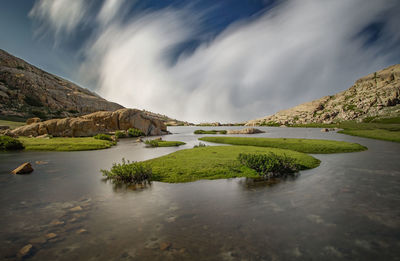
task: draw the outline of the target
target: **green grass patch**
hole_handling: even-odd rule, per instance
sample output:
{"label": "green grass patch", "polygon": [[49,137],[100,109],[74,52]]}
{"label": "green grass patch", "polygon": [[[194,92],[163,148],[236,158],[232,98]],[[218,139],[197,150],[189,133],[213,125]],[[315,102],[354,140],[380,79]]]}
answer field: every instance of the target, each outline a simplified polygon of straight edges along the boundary
{"label": "green grass patch", "polygon": [[93,137],[93,138],[101,140],[105,140],[112,141],[112,137],[110,135],[106,134],[98,134],[94,136]]}
{"label": "green grass patch", "polygon": [[177,141],[167,141],[155,139],[153,140],[146,140],[145,143],[147,147],[169,147],[178,146],[186,144],[185,142]]}
{"label": "green grass patch", "polygon": [[133,128],[129,128],[127,132],[129,137],[136,137],[145,136],[145,135],[141,130]]}
{"label": "green grass patch", "polygon": [[312,139],[279,138],[260,138],[238,137],[203,137],[198,139],[200,140],[210,142],[227,144],[236,145],[255,146],[262,147],[268,147],[286,149],[306,153],[318,154],[339,153],[361,151],[368,149],[360,144],[339,141]]}
{"label": "green grass patch", "polygon": [[113,183],[140,184],[144,184],[151,181],[152,173],[151,167],[147,164],[140,162],[133,162],[127,161],[123,158],[121,163],[114,163],[110,170],[101,170],[101,171],[107,180],[111,180]]}
{"label": "green grass patch", "polygon": [[8,126],[12,129],[25,125],[25,122],[10,121],[6,120],[0,120],[0,126]]}
{"label": "green grass patch", "polygon": [[221,179],[239,177],[259,177],[259,174],[254,170],[241,164],[238,159],[239,153],[262,154],[273,153],[279,155],[285,155],[294,159],[295,164],[301,169],[310,169],[319,166],[320,162],[319,160],[309,155],[303,153],[287,150],[275,148],[268,148],[249,146],[208,146],[189,149],[181,150],[168,155],[146,161],[152,168],[152,180],[172,183],[183,182],[189,182],[204,179]]}
{"label": "green grass patch", "polygon": [[352,129],[345,129],[341,131],[338,132],[344,134],[369,138],[383,140],[395,142],[400,142],[400,131],[393,131],[382,129],[366,129],[362,130]]}
{"label": "green grass patch", "polygon": [[92,150],[105,149],[110,147],[116,143],[106,140],[96,139],[92,137],[66,138],[53,138],[49,139],[39,138],[35,138],[21,137],[17,139],[20,140],[25,147],[26,150],[56,151],[75,151]]}
{"label": "green grass patch", "polygon": [[227,131],[225,130],[196,130],[195,129],[194,134],[227,134]]}

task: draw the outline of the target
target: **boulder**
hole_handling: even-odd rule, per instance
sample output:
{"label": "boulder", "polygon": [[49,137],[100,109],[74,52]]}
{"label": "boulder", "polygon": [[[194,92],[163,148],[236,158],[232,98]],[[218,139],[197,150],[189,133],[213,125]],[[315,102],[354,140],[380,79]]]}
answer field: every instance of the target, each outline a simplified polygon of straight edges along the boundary
{"label": "boulder", "polygon": [[264,131],[254,128],[244,128],[246,129],[236,130],[229,130],[228,129],[227,134],[251,134],[264,133]]}
{"label": "boulder", "polygon": [[15,169],[10,173],[15,174],[28,174],[34,171],[33,170],[33,169],[30,163],[29,162],[25,162],[27,163],[24,163]]}
{"label": "boulder", "polygon": [[321,132],[329,132],[329,129],[327,128],[323,128],[322,127]]}
{"label": "boulder", "polygon": [[101,111],[78,117],[74,117],[48,120],[43,122],[38,122],[27,125],[8,131],[12,136],[31,136],[35,137],[45,135],[50,135],[54,137],[88,137],[103,133],[107,133],[119,130],[127,130],[130,128],[135,128],[140,130],[147,135],[161,135],[167,132],[166,125],[160,120],[148,115],[142,111],[134,109],[121,109],[116,111]]}
{"label": "boulder", "polygon": [[26,124],[29,125],[29,124],[41,122],[41,119],[37,117],[35,117],[27,119]]}

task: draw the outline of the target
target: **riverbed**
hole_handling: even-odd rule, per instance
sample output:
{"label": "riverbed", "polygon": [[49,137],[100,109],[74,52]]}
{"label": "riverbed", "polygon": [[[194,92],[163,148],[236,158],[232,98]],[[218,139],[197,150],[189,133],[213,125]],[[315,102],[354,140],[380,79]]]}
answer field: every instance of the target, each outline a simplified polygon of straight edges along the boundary
{"label": "riverbed", "polygon": [[[312,155],[322,161],[318,168],[301,172],[297,178],[284,180],[274,184],[253,185],[245,179],[204,180],[188,183],[172,184],[155,182],[145,187],[133,187],[117,186],[103,180],[100,169],[109,169],[114,162],[120,162],[122,158],[133,161],[140,161],[157,157],[182,149],[191,148],[200,142],[196,139],[206,135],[193,135],[194,129],[237,129],[241,127],[168,127],[172,134],[162,138],[187,142],[185,146],[164,148],[148,148],[132,139],[122,139],[118,145],[106,150],[74,152],[0,152],[0,260],[14,260],[18,258],[17,253],[25,246],[32,246],[26,258],[30,260],[300,260],[400,260],[400,144],[344,135],[334,132],[323,133],[319,129],[263,127],[266,133],[253,135],[238,135],[256,137],[286,137],[328,139],[355,142],[368,147],[368,151],[340,154]],[[10,171],[20,164],[27,161],[31,162],[35,171],[29,175],[10,175]]]}

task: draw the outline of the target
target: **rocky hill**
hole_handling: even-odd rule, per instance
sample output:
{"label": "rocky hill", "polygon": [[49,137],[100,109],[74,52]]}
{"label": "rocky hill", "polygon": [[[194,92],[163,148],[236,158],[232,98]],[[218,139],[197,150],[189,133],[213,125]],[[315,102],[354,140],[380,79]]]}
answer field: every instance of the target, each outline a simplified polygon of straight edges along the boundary
{"label": "rocky hill", "polygon": [[82,115],[98,111],[112,111],[124,108],[121,105],[107,101],[96,94],[90,91],[59,77],[46,72],[0,49],[0,116],[15,116],[25,118],[36,116],[43,119],[69,117]]}
{"label": "rocky hill", "polygon": [[280,111],[275,114],[247,122],[246,126],[265,125],[282,125],[316,123],[330,123],[351,120],[361,121],[366,118],[375,117],[391,117],[400,115],[400,65],[394,65],[379,71],[368,75],[356,81],[353,86],[347,90],[331,96],[325,96],[320,99],[305,103],[289,109]]}

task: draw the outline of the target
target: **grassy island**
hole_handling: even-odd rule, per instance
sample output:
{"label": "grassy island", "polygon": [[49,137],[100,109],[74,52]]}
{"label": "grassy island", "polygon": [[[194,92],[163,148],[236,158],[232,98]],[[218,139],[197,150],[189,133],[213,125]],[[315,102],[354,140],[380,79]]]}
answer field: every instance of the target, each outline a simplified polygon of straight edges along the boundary
{"label": "grassy island", "polygon": [[152,140],[146,140],[145,143],[147,147],[171,147],[183,145],[187,144],[185,142],[177,141],[167,141],[156,139]]}
{"label": "grassy island", "polygon": [[225,130],[196,130],[195,129],[194,134],[227,134],[227,131]]}
{"label": "grassy island", "polygon": [[76,151],[91,150],[106,149],[116,144],[108,140],[96,139],[91,137],[68,138],[64,137],[47,139],[43,138],[35,138],[21,137],[17,139],[22,142],[26,150],[56,151]]}
{"label": "grassy island", "polygon": [[203,137],[198,139],[200,140],[210,142],[237,145],[278,148],[291,150],[299,152],[315,154],[341,153],[348,152],[353,152],[367,150],[367,148],[361,145],[356,143],[352,143],[341,141],[310,139],[282,138],[262,138],[240,137]]}
{"label": "grassy island", "polygon": [[300,169],[310,169],[319,166],[320,162],[319,160],[309,155],[303,153],[287,150],[275,148],[266,148],[250,146],[208,146],[182,150],[157,158],[143,162],[152,167],[152,180],[172,183],[183,182],[189,182],[204,179],[215,179],[241,177],[259,177],[259,174],[254,170],[241,164],[238,158],[239,154],[243,153],[254,154],[264,154],[273,153],[279,155],[285,155],[293,159]]}

